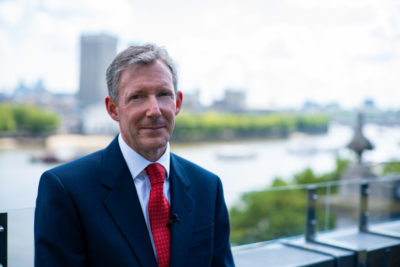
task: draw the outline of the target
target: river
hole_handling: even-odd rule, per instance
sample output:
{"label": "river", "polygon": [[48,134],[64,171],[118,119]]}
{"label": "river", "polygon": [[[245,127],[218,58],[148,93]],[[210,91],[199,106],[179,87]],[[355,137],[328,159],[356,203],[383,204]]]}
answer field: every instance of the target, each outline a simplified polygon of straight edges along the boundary
{"label": "river", "polygon": [[[224,186],[225,196],[228,206],[232,205],[237,202],[243,192],[262,189],[268,187],[274,178],[278,176],[284,179],[290,179],[293,174],[302,170],[306,167],[310,167],[317,172],[331,171],[335,166],[335,156],[340,155],[347,157],[354,156],[345,147],[352,137],[353,133],[350,127],[337,124],[331,124],[327,134],[314,136],[304,135],[295,135],[288,139],[224,142],[193,144],[189,145],[173,144],[171,150],[177,154],[195,162],[220,176]],[[31,156],[39,151],[36,149],[16,149],[14,150],[0,150],[0,210],[14,209],[34,207],[34,202],[36,197],[38,181],[43,171],[55,165],[31,162]],[[400,160],[400,127],[384,127],[371,124],[367,124],[364,128],[364,133],[375,146],[374,150],[366,152],[364,157],[367,162],[379,163],[394,159]]]}

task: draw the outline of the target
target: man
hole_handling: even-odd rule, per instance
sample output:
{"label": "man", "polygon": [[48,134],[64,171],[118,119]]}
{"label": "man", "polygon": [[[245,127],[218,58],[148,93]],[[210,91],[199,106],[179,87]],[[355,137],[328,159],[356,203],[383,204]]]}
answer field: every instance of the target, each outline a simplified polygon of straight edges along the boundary
{"label": "man", "polygon": [[120,133],[105,149],[45,172],[40,179],[35,215],[35,266],[46,266],[209,266],[234,266],[229,241],[229,222],[220,179],[206,170],[170,152],[169,142],[174,126],[174,121],[182,106],[182,93],[177,90],[177,77],[175,68],[166,51],[154,45],[133,46],[118,54],[107,70],[107,82],[109,93],[105,100],[107,110],[112,119],[119,123]]}

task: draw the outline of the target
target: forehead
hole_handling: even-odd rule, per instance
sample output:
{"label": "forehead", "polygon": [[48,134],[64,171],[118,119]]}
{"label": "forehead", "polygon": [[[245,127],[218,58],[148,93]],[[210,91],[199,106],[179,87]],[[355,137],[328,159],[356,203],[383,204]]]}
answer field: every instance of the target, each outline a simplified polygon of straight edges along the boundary
{"label": "forehead", "polygon": [[153,85],[156,86],[164,86],[173,87],[173,80],[171,71],[167,65],[161,60],[155,60],[157,61],[148,64],[144,64],[136,65],[138,64],[131,65],[122,71],[120,78],[120,89],[130,85],[144,86],[148,85],[149,86]]}

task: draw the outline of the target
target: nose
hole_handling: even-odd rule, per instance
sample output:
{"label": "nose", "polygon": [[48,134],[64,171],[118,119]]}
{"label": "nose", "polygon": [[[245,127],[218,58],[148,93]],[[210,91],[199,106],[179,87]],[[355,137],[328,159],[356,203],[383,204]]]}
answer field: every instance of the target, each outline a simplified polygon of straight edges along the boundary
{"label": "nose", "polygon": [[160,107],[157,99],[156,96],[150,96],[148,100],[148,105],[146,115],[149,117],[156,117],[161,115]]}

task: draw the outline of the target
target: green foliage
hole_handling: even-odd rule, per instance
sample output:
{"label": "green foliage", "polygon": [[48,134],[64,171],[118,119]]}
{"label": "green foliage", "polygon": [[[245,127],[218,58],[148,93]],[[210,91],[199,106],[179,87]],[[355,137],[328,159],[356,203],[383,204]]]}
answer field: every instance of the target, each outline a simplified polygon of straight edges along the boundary
{"label": "green foliage", "polygon": [[318,133],[323,132],[327,130],[329,120],[327,116],[323,115],[319,115],[315,114],[317,115],[310,115],[306,116],[306,115],[296,117],[296,129],[301,132],[314,133]]}
{"label": "green foliage", "polygon": [[192,141],[215,140],[227,139],[275,137],[286,137],[291,133],[295,131],[300,131],[312,133],[320,133],[325,132],[329,121],[327,117],[319,115],[309,115],[299,116],[292,114],[280,114],[276,113],[265,115],[255,115],[233,114],[211,112],[207,112],[203,114],[195,114],[186,112],[177,116],[175,126],[173,138],[174,141]]}
{"label": "green foliage", "polygon": [[13,114],[13,113],[11,109],[4,106],[0,105],[0,132],[12,132],[16,131],[17,127]]}
{"label": "green foliage", "polygon": [[242,244],[273,239],[285,236],[297,235],[304,232],[306,195],[304,190],[287,190],[283,191],[265,191],[246,193],[241,197],[243,208],[235,207],[231,208],[230,212],[231,230],[231,242],[234,244]]}
{"label": "green foliage", "polygon": [[294,175],[294,180],[295,184],[308,184],[317,183],[319,179],[310,168],[306,168],[306,169],[299,173]]}
{"label": "green foliage", "polygon": [[56,130],[59,125],[59,120],[58,116],[47,111],[42,108],[35,106],[22,105],[12,104],[2,104],[0,107],[0,132],[14,132],[27,133],[36,135]]}
{"label": "green foliage", "polygon": [[[312,169],[308,168],[294,175],[292,181],[285,181],[281,178],[275,178],[272,183],[271,188],[281,187],[274,190],[267,190],[256,192],[251,192],[243,194],[240,203],[230,209],[231,233],[231,242],[234,244],[242,244],[262,241],[296,235],[303,234],[305,230],[306,210],[306,203],[307,197],[305,189],[287,189],[283,190],[282,187],[292,185],[316,183],[334,181],[338,180],[340,176],[350,162],[349,160],[337,158],[335,170],[324,174],[315,174]],[[317,206],[317,223],[324,222],[325,214],[323,206]],[[328,227],[333,227],[335,222],[333,217],[328,217]],[[334,193],[335,189],[330,192]]]}
{"label": "green foliage", "polygon": [[332,172],[324,173],[319,175],[314,173],[312,169],[308,168],[307,168],[299,173],[295,174],[293,180],[291,184],[309,184],[325,182],[337,181],[340,177],[344,170],[346,169],[350,162],[348,159],[342,159],[338,157],[336,159],[336,167]]}
{"label": "green foliage", "polygon": [[382,171],[382,175],[395,174],[400,174],[400,162],[396,161],[393,161],[388,163],[383,167]]}
{"label": "green foliage", "polygon": [[286,186],[289,184],[281,178],[280,177],[276,177],[273,181],[271,185],[271,187],[281,187]]}

